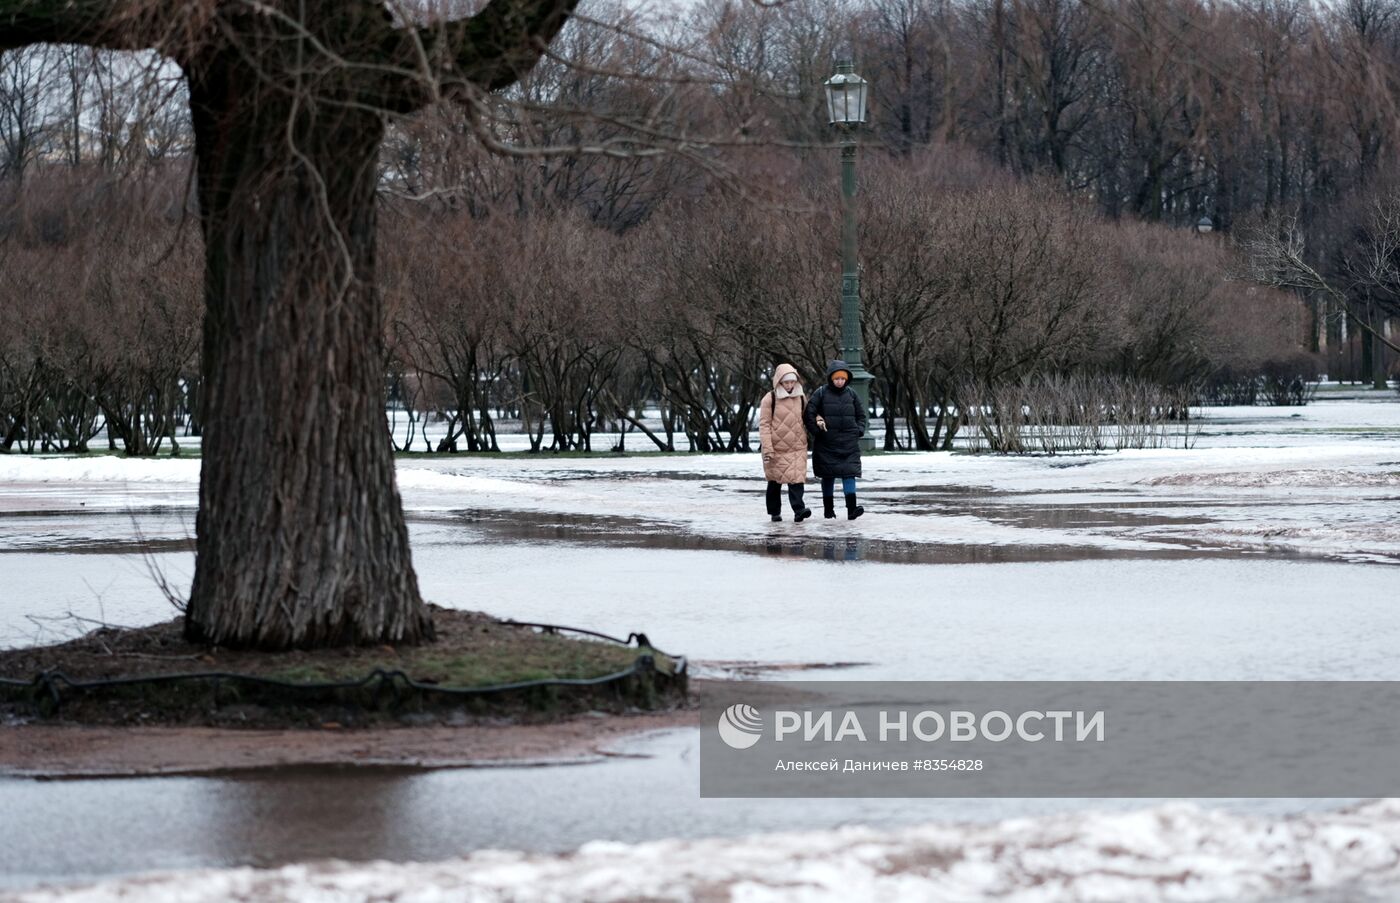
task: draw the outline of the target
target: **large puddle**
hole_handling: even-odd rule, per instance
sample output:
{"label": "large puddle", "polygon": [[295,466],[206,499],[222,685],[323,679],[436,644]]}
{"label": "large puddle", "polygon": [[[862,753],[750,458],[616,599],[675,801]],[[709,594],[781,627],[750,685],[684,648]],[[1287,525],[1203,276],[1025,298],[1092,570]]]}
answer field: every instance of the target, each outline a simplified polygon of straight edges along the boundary
{"label": "large puddle", "polygon": [[[456,541],[543,544],[567,543],[631,549],[720,551],[831,561],[862,561],[899,564],[960,564],[1094,560],[1221,558],[1257,557],[1258,551],[1239,545],[1164,534],[1131,548],[1107,547],[1086,536],[1082,542],[1046,542],[1027,544],[996,542],[917,541],[864,536],[858,526],[847,523],[843,509],[834,524],[824,524],[818,507],[813,521],[797,525],[785,511],[783,522],[767,524],[743,535],[694,533],[665,522],[615,516],[596,516],[524,511],[474,510],[412,517],[413,522],[457,533]],[[894,500],[889,508],[897,513],[971,515],[990,522],[1028,530],[1137,530],[1212,523],[1205,515],[1173,515],[1085,505],[970,505],[946,511],[934,503],[911,504]],[[1272,557],[1304,559],[1330,556],[1279,549]]]}

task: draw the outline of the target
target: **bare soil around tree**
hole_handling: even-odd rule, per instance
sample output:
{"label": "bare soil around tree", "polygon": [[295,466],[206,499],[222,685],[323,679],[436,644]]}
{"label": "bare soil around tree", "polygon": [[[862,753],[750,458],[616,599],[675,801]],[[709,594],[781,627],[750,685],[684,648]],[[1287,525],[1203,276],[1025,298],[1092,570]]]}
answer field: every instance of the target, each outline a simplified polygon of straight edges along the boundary
{"label": "bare soil around tree", "polygon": [[[202,738],[229,735],[217,743],[228,752],[208,767],[233,767],[238,763],[316,763],[322,759],[405,764],[579,754],[586,739],[615,734],[614,719],[628,723],[624,731],[657,727],[690,717],[685,662],[642,644],[625,644],[504,622],[476,612],[434,609],[438,640],[430,644],[268,652],[229,650],[185,640],[180,619],[132,630],[104,627],[67,643],[0,652],[0,769],[25,770],[28,754],[65,756],[70,743],[91,748],[101,764],[101,751],[165,744],[172,763],[184,771],[204,760]],[[267,740],[237,738],[276,732],[271,752],[260,752]]]}
{"label": "bare soil around tree", "polygon": [[185,726],[124,727],[42,724],[0,727],[0,775],[37,778],[121,777],[171,775],[215,775],[245,770],[275,768],[366,768],[407,770],[514,765],[581,764],[620,754],[612,747],[631,736],[647,732],[696,725],[699,715],[692,705],[660,713],[609,714],[594,712],[564,717],[549,723],[514,723],[346,728],[331,724],[315,729],[240,729]]}

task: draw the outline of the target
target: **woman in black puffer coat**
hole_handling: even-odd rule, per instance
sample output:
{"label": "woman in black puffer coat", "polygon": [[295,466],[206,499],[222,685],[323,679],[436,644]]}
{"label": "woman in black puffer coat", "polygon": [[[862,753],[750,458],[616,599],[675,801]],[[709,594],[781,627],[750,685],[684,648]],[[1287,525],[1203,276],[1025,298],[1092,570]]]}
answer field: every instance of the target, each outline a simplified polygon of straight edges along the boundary
{"label": "woman in black puffer coat", "polygon": [[867,427],[867,414],[859,397],[849,385],[850,371],[845,361],[835,360],[828,367],[826,383],[812,392],[804,413],[804,423],[814,438],[813,473],[821,479],[825,518],[834,518],[834,484],[836,477],[842,480],[848,516],[851,521],[863,514],[863,508],[857,504],[856,478],[862,475],[859,441]]}

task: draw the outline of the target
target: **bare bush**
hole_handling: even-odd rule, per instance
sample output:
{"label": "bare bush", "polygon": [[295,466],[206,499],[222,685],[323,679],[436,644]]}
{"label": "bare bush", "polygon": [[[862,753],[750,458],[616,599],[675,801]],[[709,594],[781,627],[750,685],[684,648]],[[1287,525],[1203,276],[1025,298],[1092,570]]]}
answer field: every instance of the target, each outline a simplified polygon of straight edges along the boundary
{"label": "bare bush", "polygon": [[[187,395],[197,383],[200,290],[198,237],[180,229],[179,193],[140,191],[139,198],[130,186],[101,179],[85,182],[61,172],[32,176],[24,191],[24,203],[12,206],[0,283],[8,296],[26,301],[0,308],[6,341],[0,344],[0,396],[6,449],[84,451],[101,429],[129,455],[147,455],[177,450],[177,428],[186,425],[190,407]],[[78,210],[66,192],[76,188],[83,202]]]}
{"label": "bare bush", "polygon": [[1047,454],[1169,447],[1188,448],[1193,444],[1198,427],[1191,413],[1191,393],[1183,388],[1171,389],[1130,377],[1099,375],[1070,375],[1029,379],[1016,383],[1002,383],[989,390],[972,383],[961,392],[966,400],[962,412],[969,428],[968,443],[970,450],[1014,454]]}

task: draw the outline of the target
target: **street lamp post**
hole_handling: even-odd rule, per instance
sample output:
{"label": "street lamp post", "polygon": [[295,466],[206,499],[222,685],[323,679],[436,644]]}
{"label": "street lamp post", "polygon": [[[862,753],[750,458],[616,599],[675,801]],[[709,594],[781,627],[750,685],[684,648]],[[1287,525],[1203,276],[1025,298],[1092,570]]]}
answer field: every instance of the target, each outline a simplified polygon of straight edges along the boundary
{"label": "street lamp post", "polygon": [[[870,374],[864,367],[860,312],[860,279],[857,249],[856,214],[856,170],[857,146],[855,129],[866,120],[868,83],[854,72],[852,61],[842,60],[837,63],[836,72],[825,84],[831,123],[839,129],[841,136],[842,233],[841,354],[851,371],[851,384],[870,416]],[[874,440],[867,429],[867,435],[861,439],[862,450],[868,451],[874,449]]]}

